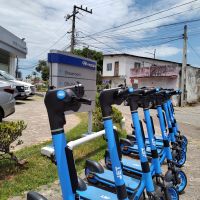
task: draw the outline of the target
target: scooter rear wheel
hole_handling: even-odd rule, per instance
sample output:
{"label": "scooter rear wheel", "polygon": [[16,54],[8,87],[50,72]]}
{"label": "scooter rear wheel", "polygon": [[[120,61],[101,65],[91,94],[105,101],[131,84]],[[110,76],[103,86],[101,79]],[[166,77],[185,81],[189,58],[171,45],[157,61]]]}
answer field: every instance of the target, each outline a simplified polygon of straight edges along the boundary
{"label": "scooter rear wheel", "polygon": [[131,152],[127,149],[128,150],[124,150],[125,145],[124,144],[120,144],[120,146],[121,150],[124,155],[129,155],[130,153]]}
{"label": "scooter rear wheel", "polygon": [[106,154],[104,158],[105,164],[107,168],[111,170],[112,169],[112,165],[111,162],[110,157]]}
{"label": "scooter rear wheel", "polygon": [[91,178],[90,173],[91,175],[91,170],[90,172],[89,168],[86,167],[85,170],[85,175],[89,183],[96,184],[97,184],[98,181],[94,178]]}

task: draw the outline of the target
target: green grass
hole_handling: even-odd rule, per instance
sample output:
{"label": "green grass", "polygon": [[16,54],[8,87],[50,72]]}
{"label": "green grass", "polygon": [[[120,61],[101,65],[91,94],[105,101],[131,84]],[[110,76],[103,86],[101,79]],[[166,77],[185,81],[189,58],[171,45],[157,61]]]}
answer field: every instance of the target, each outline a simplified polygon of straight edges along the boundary
{"label": "green grass", "polygon": [[[0,200],[7,200],[11,196],[16,196],[20,195],[25,191],[33,190],[42,185],[49,184],[53,182],[58,178],[57,175],[56,167],[47,157],[41,156],[40,151],[42,147],[50,143],[51,142],[47,142],[42,144],[28,147],[16,152],[16,155],[21,159],[26,159],[28,162],[23,168],[15,166],[14,163],[7,160],[0,160]],[[83,168],[85,163],[85,159],[90,158],[98,161],[98,160],[102,159],[106,148],[106,143],[102,138],[98,138],[90,142],[79,146],[74,149],[74,155],[76,162],[76,168],[79,174]],[[87,114],[83,113],[78,114],[81,120],[80,124],[67,133],[67,140],[69,141],[74,140],[80,138],[83,133],[86,133],[87,129]]]}

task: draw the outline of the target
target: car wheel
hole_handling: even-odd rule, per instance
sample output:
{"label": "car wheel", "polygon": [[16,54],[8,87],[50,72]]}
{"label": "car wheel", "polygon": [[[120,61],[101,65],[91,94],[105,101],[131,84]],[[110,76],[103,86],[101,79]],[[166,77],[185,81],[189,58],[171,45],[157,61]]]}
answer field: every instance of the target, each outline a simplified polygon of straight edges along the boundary
{"label": "car wheel", "polygon": [[24,100],[25,100],[29,97],[27,96],[25,96],[21,99]]}

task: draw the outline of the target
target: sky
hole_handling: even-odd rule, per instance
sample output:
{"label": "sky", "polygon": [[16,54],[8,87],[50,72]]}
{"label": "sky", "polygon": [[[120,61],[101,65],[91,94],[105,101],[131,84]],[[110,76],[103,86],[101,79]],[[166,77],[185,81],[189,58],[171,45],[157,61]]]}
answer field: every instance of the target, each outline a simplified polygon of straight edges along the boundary
{"label": "sky", "polygon": [[24,77],[32,72],[40,59],[46,59],[50,49],[69,50],[72,23],[71,19],[65,21],[65,16],[72,13],[74,5],[86,7],[92,10],[92,14],[81,11],[76,15],[76,48],[88,47],[107,54],[116,53],[128,53],[141,56],[152,57],[156,48],[156,58],[169,60],[178,62],[182,62],[182,55],[183,41],[182,37],[185,23],[188,27],[188,63],[194,66],[200,66],[200,0],[105,0],[81,0],[72,1],[62,0],[0,0],[0,25],[26,41],[28,50],[27,59],[19,59],[19,65]]}

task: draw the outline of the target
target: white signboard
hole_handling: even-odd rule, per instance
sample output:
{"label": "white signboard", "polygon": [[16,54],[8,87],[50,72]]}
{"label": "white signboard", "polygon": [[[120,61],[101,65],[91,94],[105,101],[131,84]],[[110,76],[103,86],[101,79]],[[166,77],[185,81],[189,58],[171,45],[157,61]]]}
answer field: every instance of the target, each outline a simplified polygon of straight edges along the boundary
{"label": "white signboard", "polygon": [[65,52],[55,50],[51,50],[49,54],[48,55],[48,60],[50,71],[50,84],[54,87],[59,88],[76,84],[78,82],[84,85],[85,90],[85,94],[84,97],[92,100],[92,105],[82,105],[80,109],[79,108],[79,112],[85,112],[92,111],[95,105],[96,87],[96,61],[78,56]]}

